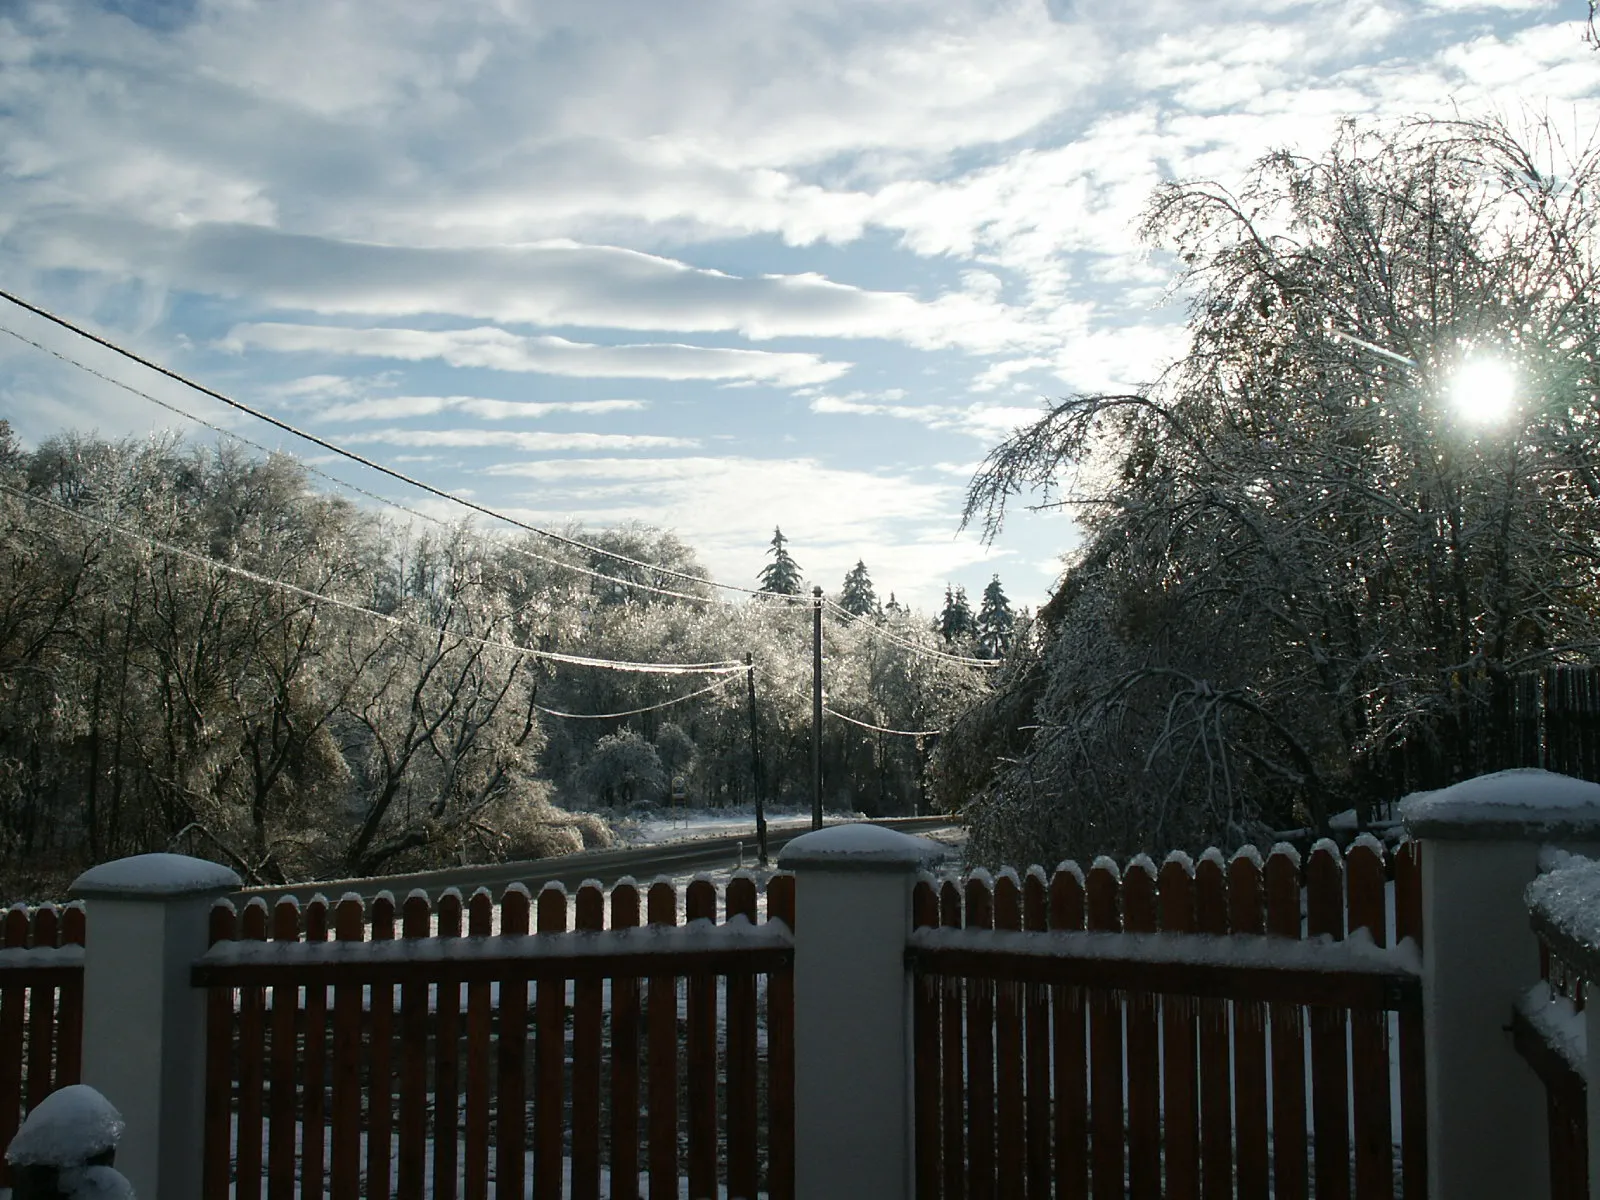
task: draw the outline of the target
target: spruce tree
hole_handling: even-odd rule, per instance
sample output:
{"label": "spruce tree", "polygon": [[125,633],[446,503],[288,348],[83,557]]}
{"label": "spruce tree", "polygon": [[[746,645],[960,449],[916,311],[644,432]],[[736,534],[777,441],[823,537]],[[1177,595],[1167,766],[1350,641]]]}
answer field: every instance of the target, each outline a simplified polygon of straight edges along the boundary
{"label": "spruce tree", "polygon": [[801,569],[786,549],[787,540],[781,532],[781,528],[776,528],[768,552],[774,559],[759,572],[760,590],[769,593],[787,595],[798,595],[802,589]]}
{"label": "spruce tree", "polygon": [[976,619],[976,639],[981,656],[992,658],[1002,658],[1010,648],[1015,621],[1008,599],[1003,590],[997,573],[985,588],[979,612]]}
{"label": "spruce tree", "polygon": [[857,564],[847,573],[842,585],[839,604],[844,610],[857,617],[880,615],[881,611],[864,561],[858,560]]}
{"label": "spruce tree", "polygon": [[944,606],[939,619],[938,630],[946,642],[951,643],[970,637],[976,632],[976,625],[964,587],[956,586],[953,590],[947,585]]}

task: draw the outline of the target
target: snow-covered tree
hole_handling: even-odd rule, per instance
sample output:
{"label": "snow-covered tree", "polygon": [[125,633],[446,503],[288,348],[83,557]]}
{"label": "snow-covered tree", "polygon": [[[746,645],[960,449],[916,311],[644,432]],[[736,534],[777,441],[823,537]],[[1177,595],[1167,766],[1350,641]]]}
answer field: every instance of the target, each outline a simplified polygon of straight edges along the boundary
{"label": "snow-covered tree", "polygon": [[991,658],[1003,657],[1010,647],[1015,619],[997,573],[985,588],[975,626],[975,636],[980,655]]}
{"label": "snow-covered tree", "polygon": [[874,589],[864,561],[859,560],[843,579],[839,603],[844,610],[858,617],[873,616],[881,612]]}
{"label": "snow-covered tree", "polygon": [[976,623],[964,587],[947,585],[943,605],[936,629],[947,643],[954,643],[974,636],[977,631]]}
{"label": "snow-covered tree", "polygon": [[774,559],[759,572],[760,590],[769,593],[787,595],[797,595],[801,592],[803,581],[800,568],[787,550],[787,540],[779,528],[776,528],[767,553]]}

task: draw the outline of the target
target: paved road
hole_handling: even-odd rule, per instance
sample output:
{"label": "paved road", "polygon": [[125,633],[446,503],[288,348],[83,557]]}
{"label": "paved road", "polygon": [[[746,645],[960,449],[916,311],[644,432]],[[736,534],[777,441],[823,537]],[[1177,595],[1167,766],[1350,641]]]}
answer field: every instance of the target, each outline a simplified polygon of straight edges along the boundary
{"label": "paved road", "polygon": [[[434,899],[447,888],[458,887],[465,895],[482,885],[497,893],[511,882],[522,882],[536,893],[547,882],[558,881],[573,890],[587,879],[598,879],[608,884],[627,874],[644,881],[663,874],[675,875],[697,870],[735,866],[741,843],[745,865],[756,865],[754,828],[747,834],[701,838],[637,847],[587,851],[564,856],[520,862],[447,868],[388,877],[326,881],[286,888],[246,888],[244,896],[264,896],[271,905],[279,895],[294,894],[303,901],[319,891],[333,901],[350,891],[368,900],[385,889],[399,899],[420,887]],[[878,819],[868,823],[918,834],[959,827],[947,816]],[[787,842],[810,830],[809,820],[768,824],[769,849],[773,859]]]}

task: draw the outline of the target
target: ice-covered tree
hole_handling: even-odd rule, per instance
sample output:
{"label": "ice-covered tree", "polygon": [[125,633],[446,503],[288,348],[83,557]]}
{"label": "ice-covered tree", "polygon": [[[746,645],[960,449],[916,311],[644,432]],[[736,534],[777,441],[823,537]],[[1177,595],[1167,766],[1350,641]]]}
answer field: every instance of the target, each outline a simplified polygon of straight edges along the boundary
{"label": "ice-covered tree", "polygon": [[857,617],[872,616],[881,612],[874,588],[864,561],[859,560],[843,579],[839,603],[844,610]]}
{"label": "ice-covered tree", "polygon": [[943,606],[938,622],[938,631],[947,643],[952,643],[975,636],[976,624],[964,587],[947,585]]}
{"label": "ice-covered tree", "polygon": [[759,572],[760,590],[769,593],[795,596],[801,592],[803,581],[800,568],[787,549],[787,541],[780,528],[776,528],[767,553],[774,559]]}
{"label": "ice-covered tree", "polygon": [[1015,619],[997,573],[985,588],[975,626],[975,637],[979,652],[983,657],[996,658],[1003,657],[1010,647]]}

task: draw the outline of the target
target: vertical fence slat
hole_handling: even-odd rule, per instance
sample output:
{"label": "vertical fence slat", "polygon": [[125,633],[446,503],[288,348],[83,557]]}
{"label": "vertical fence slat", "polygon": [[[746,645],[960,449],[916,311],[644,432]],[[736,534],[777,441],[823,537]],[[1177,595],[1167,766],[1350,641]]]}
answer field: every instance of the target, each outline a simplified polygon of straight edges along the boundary
{"label": "vertical fence slat", "polygon": [[[310,1196],[322,1195],[325,1166],[327,1102],[327,1036],[328,1024],[327,989],[320,985],[305,988],[301,1162],[301,1193]],[[304,939],[307,943],[326,942],[328,934],[327,899],[320,894],[314,894],[306,907]]]}
{"label": "vertical fence slat", "polygon": [[[57,1087],[81,1083],[82,1026],[83,1014],[83,975],[79,972],[60,987],[56,1032]],[[85,945],[86,919],[83,902],[73,902],[62,910],[59,943],[63,945]]]}
{"label": "vertical fence slat", "polygon": [[[923,972],[913,979],[913,1059],[915,1183],[918,1200],[937,1200],[941,1196],[939,1141],[941,1125],[940,1100],[940,991],[938,977]],[[939,920],[939,902],[934,882],[920,878],[912,890],[912,924],[915,929],[937,927]]]}
{"label": "vertical fence slat", "polygon": [[[1388,1012],[1362,1011],[1350,1013],[1350,1049],[1354,1121],[1355,1189],[1358,1200],[1393,1200],[1393,1133],[1390,1105],[1390,1067]],[[1361,839],[1349,849],[1346,858],[1348,921],[1349,930],[1365,929],[1378,946],[1387,945],[1387,915],[1385,899],[1385,871],[1381,846],[1371,839]]]}
{"label": "vertical fence slat", "polygon": [[[1234,1117],[1236,1133],[1236,1166],[1237,1194],[1240,1200],[1266,1200],[1269,1194],[1268,1095],[1265,1006],[1257,1001],[1234,1001]],[[1228,867],[1229,923],[1233,936],[1265,935],[1262,867],[1253,849],[1235,855]]]}
{"label": "vertical fence slat", "polygon": [[[356,1200],[360,1192],[361,1132],[362,984],[346,983],[334,987],[332,1086],[331,1166],[330,1179],[332,1200]],[[364,941],[365,919],[362,898],[352,893],[341,898],[335,910],[335,932],[338,942],[354,943]]]}
{"label": "vertical fence slat", "polygon": [[[566,980],[549,978],[537,981],[535,1004],[535,1166],[534,1193],[539,1196],[560,1194],[564,1127],[563,1112],[564,1084]],[[541,937],[566,931],[568,910],[566,890],[559,884],[551,883],[542,887],[537,900],[536,926]]]}
{"label": "vertical fence slat", "polygon": [[[1348,1093],[1346,1073],[1346,1011],[1319,1006],[1309,1011],[1311,1049],[1314,1191],[1319,1200],[1340,1200],[1349,1196],[1349,1170]],[[1330,935],[1337,940],[1344,937],[1343,863],[1334,844],[1325,840],[1314,847],[1307,868],[1307,928],[1309,936]]]}
{"label": "vertical fence slat", "polygon": [[[9,972],[0,972],[0,1145],[8,1145],[20,1124],[23,1104],[23,1068],[26,1039],[26,1016],[27,989],[20,985],[3,982],[11,977]],[[28,911],[25,905],[15,903],[6,912],[3,924],[3,943],[6,948],[26,947],[29,929]],[[11,1187],[12,1169],[0,1154],[0,1186]]]}
{"label": "vertical fence slat", "polygon": [[[980,978],[969,978],[966,982],[967,1001],[966,1020],[966,1050],[968,1170],[967,1193],[971,1200],[991,1200],[995,1195],[996,1146],[995,1139],[994,1027],[994,983]],[[993,926],[992,894],[986,877],[975,872],[965,883],[965,923],[967,929],[987,929]]]}
{"label": "vertical fence slat", "polygon": [[[26,1086],[29,1111],[54,1090],[53,1059],[57,989],[52,985],[36,984],[28,988],[28,1064]],[[42,904],[34,910],[29,944],[38,947],[51,947],[55,945],[57,929],[57,911],[54,905]]]}
{"label": "vertical fence slat", "polygon": [[[767,987],[768,1021],[768,1049],[769,1173],[767,1190],[771,1200],[793,1200],[795,1158],[794,991],[792,970],[786,969],[769,975]],[[767,885],[767,920],[781,920],[792,930],[796,929],[795,879],[790,873],[772,876]]]}
{"label": "vertical fence slat", "polygon": [[[454,981],[437,986],[435,1002],[435,1065],[433,1143],[434,1149],[434,1188],[432,1200],[456,1200],[459,1176],[458,1123],[460,1108],[459,1053],[461,986]],[[460,893],[452,887],[441,894],[437,907],[437,938],[452,938],[461,936],[463,907]]]}
{"label": "vertical fence slat", "polygon": [[[639,1172],[639,1047],[640,1031],[638,978],[630,977],[612,980],[611,1029],[611,1123],[610,1158],[612,1200],[637,1200]],[[611,927],[618,930],[636,928],[640,923],[639,890],[631,880],[624,880],[614,886],[611,893]]]}
{"label": "vertical fence slat", "polygon": [[[758,1148],[757,1013],[756,979],[753,974],[739,973],[726,981],[727,1106],[726,1114],[727,1177],[730,1196],[755,1196],[759,1185]],[[730,922],[740,918],[754,926],[758,918],[755,882],[747,875],[738,875],[728,882],[725,894],[725,919]]]}
{"label": "vertical fence slat", "polygon": [[[1023,1190],[1025,1161],[1024,1150],[1023,1056],[1021,984],[1007,981],[996,986],[996,1047],[998,1160],[997,1165],[998,1195],[1006,1197],[1019,1196]],[[1017,931],[1022,927],[1021,888],[1013,872],[1005,871],[996,879],[994,897],[995,929]]]}
{"label": "vertical fence slat", "polygon": [[[1206,1200],[1231,1200],[1233,1193],[1232,1139],[1232,1096],[1228,1001],[1205,998],[1198,1003],[1200,1087],[1200,1137],[1202,1168],[1202,1193]],[[1209,849],[1197,862],[1195,882],[1197,932],[1223,936],[1229,931],[1224,866],[1220,853]]]}
{"label": "vertical fence slat", "polygon": [[[964,1200],[966,1193],[966,1107],[964,1031],[965,1011],[965,983],[959,977],[943,976],[939,982],[942,1021],[940,1031],[941,1085],[941,1176],[946,1200]],[[963,910],[961,891],[955,882],[947,880],[941,885],[939,921],[943,927],[958,928],[962,926]]]}
{"label": "vertical fence slat", "polygon": [[[1307,1200],[1308,1174],[1304,1021],[1303,1010],[1299,1005],[1276,1004],[1271,1007],[1271,1071],[1273,1094],[1273,1163],[1275,1200]],[[1301,889],[1299,855],[1291,846],[1274,847],[1265,864],[1266,924],[1270,936],[1299,940],[1301,933]]]}
{"label": "vertical fence slat", "polygon": [[[1421,1011],[1405,1010],[1398,1015],[1397,1025],[1400,1087],[1399,1091],[1401,1138],[1402,1192],[1406,1197],[1425,1196],[1428,1190],[1424,1031]],[[1394,856],[1395,910],[1396,939],[1412,938],[1420,953],[1423,940],[1420,844],[1413,841],[1402,845]]]}
{"label": "vertical fence slat", "polygon": [[[1169,996],[1162,999],[1164,1156],[1164,1177],[1167,1200],[1198,1200],[1200,1176],[1197,1093],[1197,1008],[1191,997]],[[1159,878],[1160,925],[1163,931],[1178,934],[1192,932],[1195,922],[1193,867],[1186,855],[1172,853],[1162,865]]]}
{"label": "vertical fence slat", "polygon": [[[1125,1194],[1123,996],[1119,993],[1097,988],[1089,996],[1091,1167],[1094,1200],[1119,1200]],[[1103,857],[1094,861],[1086,881],[1088,930],[1114,932],[1121,931],[1120,896],[1121,882],[1115,862]]]}
{"label": "vertical fence slat", "polygon": [[[1049,993],[1043,984],[1028,984],[1024,993],[1027,1195],[1033,1200],[1047,1200],[1051,1194],[1050,1059]],[[1024,878],[1023,897],[1023,921],[1025,930],[1039,932],[1048,929],[1048,895],[1046,879],[1041,868],[1032,867]]]}
{"label": "vertical fence slat", "polygon": [[[386,1198],[391,1195],[392,1160],[394,988],[390,984],[371,986],[369,1030],[370,1044],[367,1120],[366,1194]],[[381,891],[375,898],[371,910],[371,939],[375,942],[393,942],[395,934],[396,908],[393,895]]]}
{"label": "vertical fence slat", "polygon": [[[687,1174],[690,1196],[711,1195],[716,1191],[717,1167],[717,978],[713,975],[698,972],[687,980],[687,1143]],[[703,921],[716,922],[716,892],[709,880],[695,879],[686,888],[685,907],[686,922]]]}
{"label": "vertical fence slat", "polygon": [[[572,1082],[572,1156],[571,1193],[573,1200],[600,1200],[600,1174],[603,983],[599,978],[586,978],[575,982]],[[598,932],[604,928],[605,896],[600,886],[590,880],[582,885],[576,895],[574,928],[581,932]]]}
{"label": "vertical fence slat", "polygon": [[[213,987],[207,993],[207,1025],[206,1096],[202,1156],[202,1188],[206,1200],[226,1200],[230,1193],[232,1115],[234,1008],[232,989]],[[237,924],[234,907],[228,901],[218,901],[210,910],[208,943],[234,940]],[[14,909],[6,915],[5,940],[7,947],[15,944]],[[4,1114],[13,1117],[12,1135],[15,1131],[15,1104],[8,1104]],[[15,1045],[21,1046],[19,1023]],[[6,1048],[14,1045],[8,1038]]]}
{"label": "vertical fence slat", "polygon": [[[525,1148],[527,1122],[526,1071],[528,984],[524,978],[502,979],[499,989],[497,1053],[496,1148],[496,1195],[523,1196],[526,1169]],[[506,888],[501,899],[501,937],[527,937],[530,927],[530,896],[525,886],[515,882]]]}
{"label": "vertical fence slat", "polygon": [[[297,1026],[300,1006],[300,986],[275,985],[272,990],[272,1010],[270,1020],[269,1098],[268,1185],[269,1200],[291,1200],[295,1193],[298,1144],[297,1076],[300,1060]],[[294,897],[282,897],[274,907],[271,918],[271,936],[276,943],[294,944],[300,941],[300,907]]]}
{"label": "vertical fence slat", "polygon": [[[463,1194],[465,1200],[488,1200],[490,1072],[492,1016],[490,983],[484,979],[467,983],[465,1127]],[[491,935],[493,926],[493,899],[487,889],[480,887],[470,896],[467,905],[468,937],[485,939]]]}
{"label": "vertical fence slat", "polygon": [[[427,1112],[428,983],[408,980],[401,987],[401,1059],[399,1077],[399,1126],[397,1178],[399,1200],[422,1200],[426,1187]],[[407,896],[402,909],[402,934],[408,940],[428,938],[431,932],[431,913],[427,894],[417,889]],[[440,985],[441,994],[448,985]]]}
{"label": "vertical fence slat", "polygon": [[[1129,995],[1126,1002],[1126,1028],[1128,1139],[1127,1143],[1129,1196],[1136,1200],[1157,1200],[1161,1192],[1161,1096],[1159,1028],[1157,1021],[1157,998],[1151,994]],[[1130,862],[1123,878],[1123,928],[1129,932],[1152,933],[1158,928],[1156,875],[1154,865],[1143,854]]]}
{"label": "vertical fence slat", "polygon": [[[650,1200],[676,1200],[678,1189],[678,1020],[677,981],[673,975],[652,975],[647,984],[649,1146]],[[658,880],[647,892],[647,916],[650,926],[663,927],[677,925],[676,893],[671,884]]]}
{"label": "vertical fence slat", "polygon": [[[263,1108],[265,1012],[265,988],[250,986],[240,988],[237,1047],[238,1060],[235,1153],[235,1196],[242,1200],[254,1200],[261,1195],[263,1156]],[[240,940],[264,941],[268,935],[266,902],[257,896],[245,904],[240,921]]]}
{"label": "vertical fence slat", "polygon": [[[1056,1101],[1055,1166],[1058,1191],[1063,1200],[1086,1200],[1088,1195],[1089,1143],[1087,1075],[1087,1053],[1084,992],[1081,988],[1052,984],[1053,1074]],[[1085,884],[1076,863],[1061,863],[1051,880],[1050,926],[1054,930],[1082,930],[1085,922]]]}

